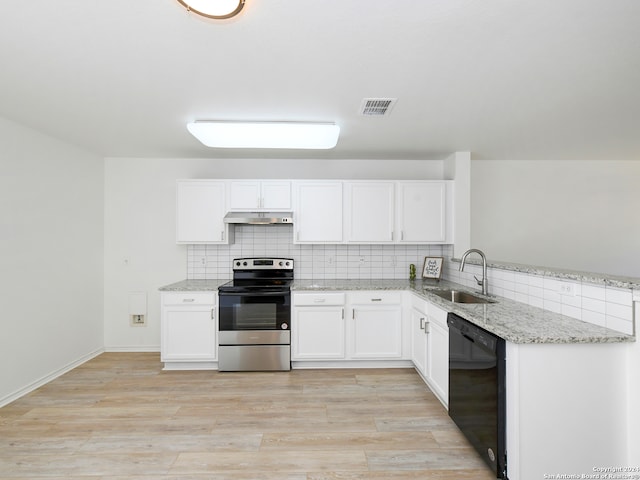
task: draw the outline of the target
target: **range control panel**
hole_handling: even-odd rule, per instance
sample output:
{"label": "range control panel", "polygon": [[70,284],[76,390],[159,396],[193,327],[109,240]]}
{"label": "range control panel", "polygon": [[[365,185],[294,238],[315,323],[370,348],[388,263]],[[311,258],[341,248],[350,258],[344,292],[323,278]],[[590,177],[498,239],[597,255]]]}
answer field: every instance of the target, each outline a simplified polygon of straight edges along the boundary
{"label": "range control panel", "polygon": [[279,258],[240,258],[233,260],[233,270],[293,270],[293,259]]}

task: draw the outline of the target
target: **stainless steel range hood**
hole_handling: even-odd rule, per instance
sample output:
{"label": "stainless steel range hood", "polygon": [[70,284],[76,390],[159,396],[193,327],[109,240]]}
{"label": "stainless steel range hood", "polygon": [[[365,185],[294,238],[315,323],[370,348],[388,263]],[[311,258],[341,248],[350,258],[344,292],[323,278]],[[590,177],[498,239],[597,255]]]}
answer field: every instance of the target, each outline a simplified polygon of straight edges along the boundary
{"label": "stainless steel range hood", "polygon": [[240,224],[259,225],[282,224],[293,224],[293,216],[291,212],[228,212],[223,219],[226,224]]}

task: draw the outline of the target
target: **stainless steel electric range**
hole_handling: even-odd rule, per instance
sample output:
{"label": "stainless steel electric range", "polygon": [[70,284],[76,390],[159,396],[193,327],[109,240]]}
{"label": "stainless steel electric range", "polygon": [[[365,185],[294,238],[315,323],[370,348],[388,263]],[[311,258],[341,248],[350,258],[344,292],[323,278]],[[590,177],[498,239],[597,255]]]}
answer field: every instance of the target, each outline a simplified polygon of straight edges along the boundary
{"label": "stainless steel electric range", "polygon": [[220,371],[244,371],[291,370],[290,339],[291,300],[290,286],[293,279],[293,260],[282,258],[241,258],[233,260],[233,280],[219,287],[219,336],[218,365]]}

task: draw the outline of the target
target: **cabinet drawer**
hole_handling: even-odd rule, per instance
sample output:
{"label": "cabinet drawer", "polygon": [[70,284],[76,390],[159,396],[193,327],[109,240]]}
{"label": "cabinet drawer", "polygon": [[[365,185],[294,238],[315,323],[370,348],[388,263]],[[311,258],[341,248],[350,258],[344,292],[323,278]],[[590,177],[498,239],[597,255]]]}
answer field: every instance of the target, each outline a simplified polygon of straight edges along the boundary
{"label": "cabinet drawer", "polygon": [[293,304],[296,306],[312,306],[333,305],[333,306],[345,304],[345,293],[293,293]]}
{"label": "cabinet drawer", "polygon": [[370,291],[366,292],[362,292],[350,293],[349,297],[350,303],[364,305],[397,304],[401,304],[401,292],[393,291]]}
{"label": "cabinet drawer", "polygon": [[197,293],[162,293],[162,299],[163,305],[212,305],[216,304],[217,293],[203,293],[199,292]]}

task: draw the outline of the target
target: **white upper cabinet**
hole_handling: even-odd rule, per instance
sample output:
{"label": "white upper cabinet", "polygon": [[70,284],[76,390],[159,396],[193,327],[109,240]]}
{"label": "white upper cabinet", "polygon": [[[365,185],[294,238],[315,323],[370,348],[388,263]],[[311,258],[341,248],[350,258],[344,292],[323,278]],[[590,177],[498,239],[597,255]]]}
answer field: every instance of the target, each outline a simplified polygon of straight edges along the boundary
{"label": "white upper cabinet", "polygon": [[294,212],[294,243],[375,244],[407,243],[412,244],[453,243],[453,182],[445,180],[418,180],[414,181],[372,180],[260,180],[228,179],[224,180],[179,180],[177,186],[177,243],[229,243],[233,229],[223,223],[227,211],[255,211]]}
{"label": "white upper cabinet", "polygon": [[233,211],[274,211],[291,210],[292,206],[291,197],[291,182],[285,181],[231,180],[229,183],[229,208]]}
{"label": "white upper cabinet", "polygon": [[399,237],[397,241],[407,243],[423,243],[435,242],[442,243],[452,239],[447,239],[447,189],[451,182],[445,181],[418,181],[414,182],[397,182],[397,219],[396,228]]}
{"label": "white upper cabinet", "polygon": [[394,182],[381,182],[364,181],[360,182],[346,182],[345,187],[346,196],[345,203],[345,223],[348,242],[357,243],[390,243],[394,241]]}
{"label": "white upper cabinet", "polygon": [[342,182],[338,181],[317,182],[313,181],[295,182],[294,237],[294,243],[316,243],[325,242],[340,243],[343,239],[343,189]]}
{"label": "white upper cabinet", "polygon": [[191,244],[206,243],[228,243],[228,230],[225,225],[223,219],[226,213],[225,190],[225,182],[212,180],[177,180],[176,207],[176,243],[187,243]]}

